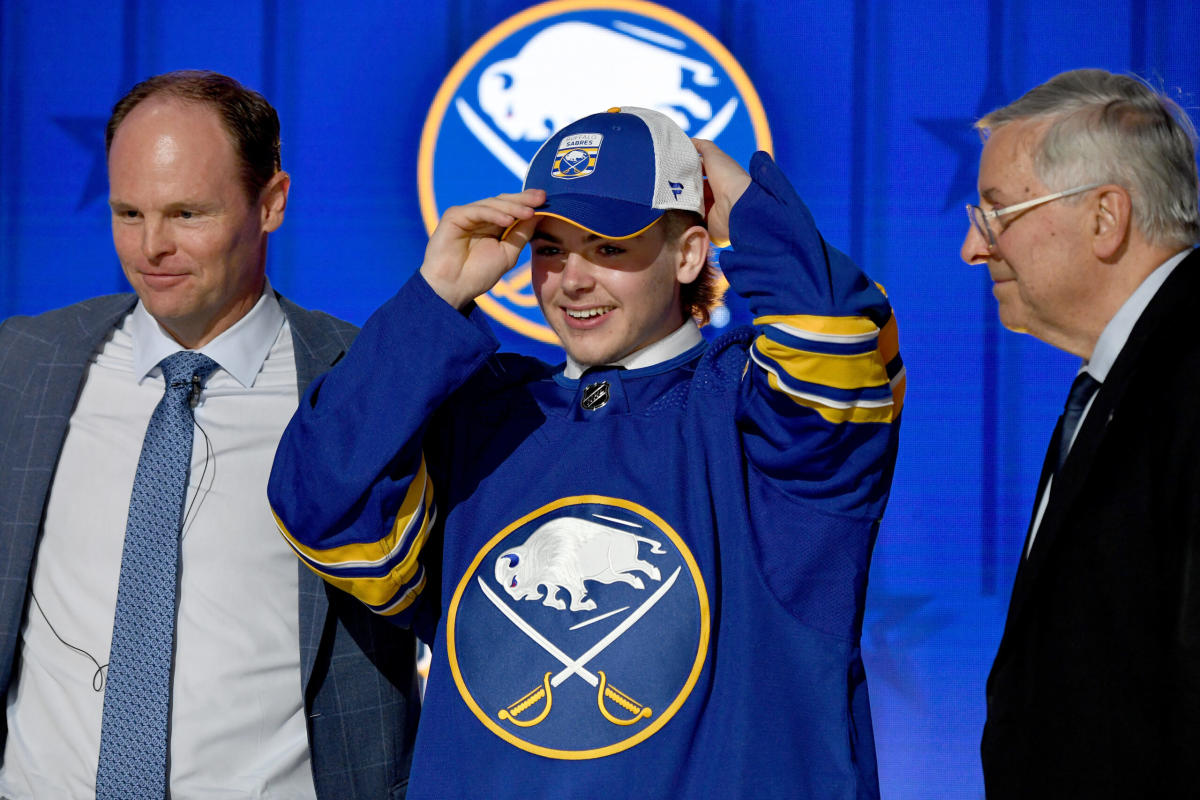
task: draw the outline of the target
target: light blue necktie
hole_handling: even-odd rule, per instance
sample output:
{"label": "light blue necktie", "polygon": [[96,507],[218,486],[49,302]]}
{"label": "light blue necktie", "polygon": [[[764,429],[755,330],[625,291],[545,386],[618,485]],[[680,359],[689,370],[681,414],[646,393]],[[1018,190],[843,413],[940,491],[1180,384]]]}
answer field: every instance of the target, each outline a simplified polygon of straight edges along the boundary
{"label": "light blue necktie", "polygon": [[194,420],[190,400],[203,381],[218,365],[204,354],[182,350],[160,361],[167,389],[149,420],[132,490],[124,542],[104,704],[96,788],[97,800],[125,798],[164,798],[167,792],[168,727],[176,609],[179,547],[194,433]]}

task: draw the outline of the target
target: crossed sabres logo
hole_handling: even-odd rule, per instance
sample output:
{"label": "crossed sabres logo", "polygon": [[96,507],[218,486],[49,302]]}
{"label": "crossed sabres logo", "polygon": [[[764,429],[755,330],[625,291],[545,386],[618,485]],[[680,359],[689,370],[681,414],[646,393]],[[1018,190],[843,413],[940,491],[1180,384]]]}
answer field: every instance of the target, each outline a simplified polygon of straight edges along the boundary
{"label": "crossed sabres logo", "polygon": [[[511,524],[482,548],[454,594],[448,622],[448,653],[454,678],[465,701],[480,720],[497,735],[524,750],[559,758],[593,758],[624,750],[652,735],[679,709],[693,687],[706,658],[709,623],[706,592],[695,561],[676,533],[651,511],[619,499],[588,496],[562,499]],[[543,655],[530,659],[512,644],[487,651],[485,657],[463,656],[465,629],[496,631],[490,607]],[[641,629],[642,642],[674,637],[682,646],[668,648],[668,655],[646,660],[628,640]],[[590,715],[578,689],[567,697],[566,706],[556,702],[560,688],[574,677],[592,698]],[[607,623],[613,626],[582,647],[571,632]],[[625,683],[643,687],[664,704],[654,704]],[[538,668],[539,660],[556,664],[558,670]],[[623,671],[611,678],[605,664]],[[626,652],[611,656],[618,641]],[[526,690],[506,688],[520,684],[523,673]],[[568,654],[571,636],[577,657]],[[575,621],[582,613],[601,612]],[[489,682],[499,671],[502,680]],[[511,697],[497,702],[506,690]],[[554,730],[539,731],[552,722]]]}
{"label": "crossed sabres logo", "polygon": [[[693,137],[715,140],[742,162],[756,149],[771,150],[771,138],[759,96],[742,68],[718,40],[684,15],[642,0],[551,0],[524,11],[500,23],[469,48],[449,72],[434,98],[422,132],[418,168],[420,202],[427,233],[433,230],[443,208],[489,194],[511,191],[520,183],[538,146],[556,130],[579,118],[618,105],[648,107],[665,113]],[[541,317],[532,289],[529,261],[520,264],[477,302],[496,321],[532,339],[557,345],[557,339]],[[597,167],[594,153],[585,161],[576,153],[563,153],[570,157],[559,162],[583,178]],[[481,147],[491,158],[474,156]],[[464,171],[464,162],[476,165]]]}
{"label": "crossed sabres logo", "polygon": [[599,151],[599,147],[585,149],[561,149],[557,152],[553,166],[552,175],[557,178],[574,179],[588,176],[594,172]]}

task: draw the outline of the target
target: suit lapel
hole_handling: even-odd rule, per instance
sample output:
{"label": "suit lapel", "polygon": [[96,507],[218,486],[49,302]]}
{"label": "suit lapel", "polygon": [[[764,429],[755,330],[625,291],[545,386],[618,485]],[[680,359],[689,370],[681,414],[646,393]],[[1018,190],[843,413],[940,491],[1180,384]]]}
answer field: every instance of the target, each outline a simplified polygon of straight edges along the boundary
{"label": "suit lapel", "polygon": [[21,466],[33,476],[22,502],[21,517],[33,523],[39,529],[54,472],[68,425],[92,356],[104,338],[133,307],[137,297],[131,294],[99,297],[68,309],[70,324],[59,327],[53,336],[37,342],[36,351],[27,355],[30,379],[21,392],[18,430],[12,432],[18,439],[17,452],[26,452],[28,461]]}
{"label": "suit lapel", "polygon": [[[349,344],[328,321],[332,319],[306,310],[277,294],[282,308],[289,322],[293,342],[297,374],[298,393],[301,397],[312,380],[332,366],[345,352]],[[324,582],[297,559],[299,582],[299,622],[301,682],[307,700],[307,689],[319,649],[329,613],[329,603]]]}
{"label": "suit lapel", "polygon": [[327,315],[307,310],[279,295],[280,304],[288,320],[292,333],[297,371],[298,391],[302,395],[312,380],[327,370],[345,354],[353,337],[353,327]]}
{"label": "suit lapel", "polygon": [[[1029,559],[1025,558],[1025,553],[1030,552],[1030,540],[1034,535],[1033,523],[1047,484],[1053,472],[1057,456],[1056,444],[1060,436],[1064,418],[1060,415],[1051,437],[1044,459],[1036,493],[1034,497],[1034,505],[1023,546],[1015,578],[1005,627],[1006,631],[1013,624],[1013,620],[1018,616],[1018,610],[1023,607],[1029,586]],[[1037,537],[1039,540],[1046,527],[1046,521],[1044,518]]]}
{"label": "suit lapel", "polygon": [[[1013,624],[1027,605],[1026,601],[1050,554],[1057,545],[1076,502],[1085,486],[1087,477],[1104,437],[1104,433],[1125,390],[1125,385],[1114,381],[1112,372],[1101,387],[1080,427],[1063,468],[1054,478],[1046,508],[1028,556],[1021,559],[1010,605],[1008,626]],[[1032,523],[1046,483],[1053,472],[1057,456],[1055,447],[1062,425],[1061,417],[1044,462],[1028,534],[1033,535]]]}
{"label": "suit lapel", "polygon": [[19,337],[4,353],[4,359],[20,366],[12,371],[22,379],[21,385],[4,387],[11,394],[13,413],[4,430],[5,472],[0,478],[3,482],[7,521],[6,559],[10,575],[19,581],[0,594],[0,662],[3,666],[3,685],[7,685],[26,597],[30,572],[53,478],[71,417],[90,362],[102,341],[132,307],[137,298],[131,294],[99,297],[50,314],[55,316],[36,318],[22,327]]}

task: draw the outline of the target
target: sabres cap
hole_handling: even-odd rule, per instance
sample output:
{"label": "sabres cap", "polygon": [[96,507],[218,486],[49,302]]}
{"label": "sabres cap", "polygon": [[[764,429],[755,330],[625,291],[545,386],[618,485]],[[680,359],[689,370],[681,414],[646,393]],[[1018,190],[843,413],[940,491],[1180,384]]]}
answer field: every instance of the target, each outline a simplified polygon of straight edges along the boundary
{"label": "sabres cap", "polygon": [[637,107],[618,107],[582,118],[558,131],[541,146],[531,162],[523,188],[545,189],[547,201],[536,209],[534,214],[557,217],[604,238],[619,239],[634,237],[655,223],[666,210],[677,209],[703,214],[703,188],[701,159],[689,137],[674,121],[661,112]]}

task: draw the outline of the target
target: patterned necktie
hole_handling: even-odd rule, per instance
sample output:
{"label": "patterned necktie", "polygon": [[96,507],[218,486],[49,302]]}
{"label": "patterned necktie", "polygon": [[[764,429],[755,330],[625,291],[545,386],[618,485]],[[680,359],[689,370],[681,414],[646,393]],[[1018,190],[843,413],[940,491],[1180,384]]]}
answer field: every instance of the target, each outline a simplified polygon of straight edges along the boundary
{"label": "patterned necktie", "polygon": [[176,607],[179,545],[194,433],[194,420],[190,400],[202,382],[218,365],[204,354],[182,350],[160,361],[166,384],[165,394],[150,418],[135,475],[124,542],[104,704],[96,792],[97,800],[124,798],[163,798],[167,793],[168,725]]}
{"label": "patterned necktie", "polygon": [[1074,434],[1078,426],[1084,411],[1092,397],[1101,385],[1087,371],[1078,374],[1071,387],[1063,416],[1062,426],[1059,439],[1056,473],[1061,471],[1071,445]]}

